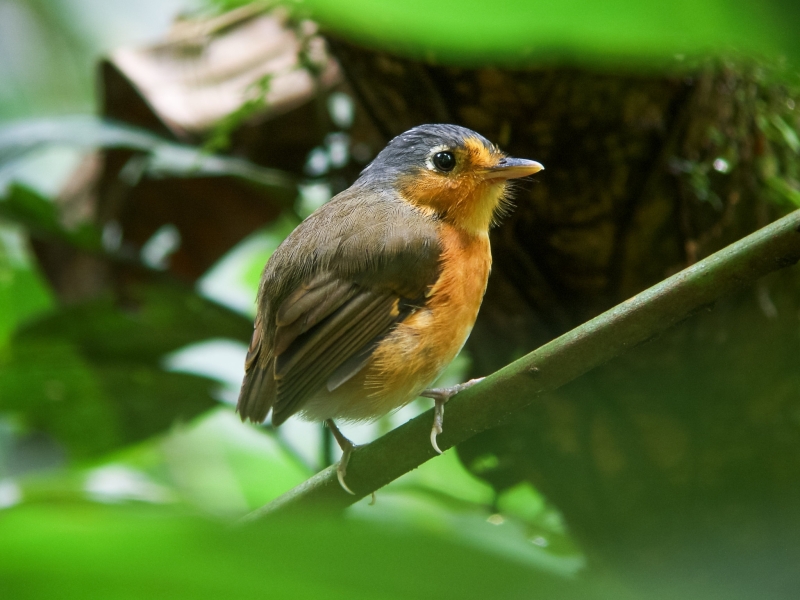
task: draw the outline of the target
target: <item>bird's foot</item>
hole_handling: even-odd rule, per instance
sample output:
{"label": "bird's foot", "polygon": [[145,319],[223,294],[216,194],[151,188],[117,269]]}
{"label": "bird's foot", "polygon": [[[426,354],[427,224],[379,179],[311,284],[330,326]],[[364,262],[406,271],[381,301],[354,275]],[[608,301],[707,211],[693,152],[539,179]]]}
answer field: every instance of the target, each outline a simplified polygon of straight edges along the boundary
{"label": "bird's foot", "polygon": [[437,443],[437,436],[443,432],[443,424],[444,406],[449,399],[460,392],[482,381],[485,378],[477,378],[451,387],[427,389],[421,392],[420,396],[434,399],[435,403],[434,412],[434,420],[430,436],[430,441],[436,453],[443,454]]}
{"label": "bird's foot", "polygon": [[357,446],[344,436],[335,424],[332,419],[324,421],[331,431],[343,453],[341,458],[337,466],[337,478],[343,490],[352,495],[356,494],[347,485],[344,480],[348,463],[352,452]]}

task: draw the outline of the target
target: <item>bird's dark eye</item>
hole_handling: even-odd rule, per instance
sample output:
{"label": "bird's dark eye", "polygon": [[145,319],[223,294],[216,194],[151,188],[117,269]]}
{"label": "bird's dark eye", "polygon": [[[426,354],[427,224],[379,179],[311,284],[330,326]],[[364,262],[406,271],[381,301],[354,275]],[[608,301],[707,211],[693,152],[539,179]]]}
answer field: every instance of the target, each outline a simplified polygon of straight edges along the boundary
{"label": "bird's dark eye", "polygon": [[438,152],[433,157],[432,161],[434,166],[439,170],[444,172],[448,172],[452,171],[456,164],[456,158],[452,152]]}

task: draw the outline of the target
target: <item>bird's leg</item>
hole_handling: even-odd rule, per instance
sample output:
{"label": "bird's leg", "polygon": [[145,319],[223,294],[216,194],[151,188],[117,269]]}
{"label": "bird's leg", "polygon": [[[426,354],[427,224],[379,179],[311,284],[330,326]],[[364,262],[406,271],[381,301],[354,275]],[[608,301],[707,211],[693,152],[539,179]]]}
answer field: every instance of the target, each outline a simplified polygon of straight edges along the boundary
{"label": "bird's leg", "polygon": [[341,458],[337,466],[337,477],[340,484],[343,489],[350,494],[356,495],[346,484],[344,480],[346,473],[346,469],[352,452],[357,446],[344,436],[335,424],[332,419],[327,419],[325,423],[332,433],[343,453]]}
{"label": "bird's leg", "polygon": [[423,397],[434,399],[435,403],[434,412],[434,420],[430,437],[431,443],[434,449],[437,453],[441,454],[442,452],[437,443],[437,437],[443,430],[443,425],[444,405],[449,399],[458,393],[478,383],[485,378],[480,377],[454,386],[443,388],[436,388],[423,390],[419,395]]}

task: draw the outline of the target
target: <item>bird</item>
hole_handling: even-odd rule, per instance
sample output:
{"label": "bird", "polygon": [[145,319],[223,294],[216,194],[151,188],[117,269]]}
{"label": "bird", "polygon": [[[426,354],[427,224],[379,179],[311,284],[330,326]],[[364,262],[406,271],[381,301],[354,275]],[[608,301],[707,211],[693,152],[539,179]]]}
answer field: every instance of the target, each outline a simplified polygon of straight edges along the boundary
{"label": "bird", "polygon": [[353,493],[345,482],[347,463],[355,445],[340,432],[334,421],[371,422],[422,396],[434,399],[435,407],[430,443],[441,454],[436,438],[443,430],[444,404],[457,393],[478,382],[479,378],[448,388],[428,388],[459,353],[471,331],[484,296],[492,263],[488,230],[510,210],[509,181],[537,173],[545,168],[536,161],[509,157],[485,137],[465,127],[447,124],[427,124],[414,127],[391,140],[351,185],[302,221],[272,254],[264,268],[257,294],[257,308],[237,409],[242,421],[264,422],[270,410],[276,428],[293,415],[327,424],[343,452],[336,473],[343,490]]}

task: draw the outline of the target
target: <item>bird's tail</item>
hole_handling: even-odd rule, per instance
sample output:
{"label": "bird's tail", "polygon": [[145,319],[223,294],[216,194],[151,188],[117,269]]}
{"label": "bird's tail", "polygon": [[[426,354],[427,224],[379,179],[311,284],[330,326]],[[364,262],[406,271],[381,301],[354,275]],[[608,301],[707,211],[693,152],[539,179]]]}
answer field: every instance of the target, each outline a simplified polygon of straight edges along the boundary
{"label": "bird's tail", "polygon": [[237,404],[237,411],[243,421],[249,420],[255,423],[262,423],[266,418],[275,401],[276,393],[276,381],[274,377],[274,360],[270,360],[266,365],[255,364],[245,374]]}
{"label": "bird's tail", "polygon": [[275,401],[277,387],[274,368],[275,362],[271,352],[266,356],[267,360],[262,360],[262,353],[266,351],[262,346],[261,320],[257,318],[245,362],[245,374],[237,404],[237,411],[243,421],[249,420],[255,423],[262,423],[266,418]]}

